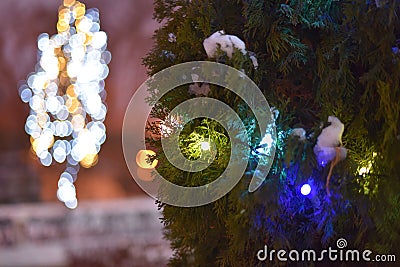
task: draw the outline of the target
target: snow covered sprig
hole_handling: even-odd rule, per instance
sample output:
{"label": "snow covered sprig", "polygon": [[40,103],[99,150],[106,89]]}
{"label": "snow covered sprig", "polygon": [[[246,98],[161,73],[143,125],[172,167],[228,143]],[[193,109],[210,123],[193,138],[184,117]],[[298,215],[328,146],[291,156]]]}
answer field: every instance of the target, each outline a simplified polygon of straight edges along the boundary
{"label": "snow covered sprig", "polygon": [[306,131],[302,128],[295,128],[291,130],[290,135],[295,136],[299,138],[299,141],[305,141],[306,139]]}
{"label": "snow covered sprig", "polygon": [[[225,34],[224,30],[219,30],[207,38],[203,41],[203,45],[209,59],[210,58],[215,58],[218,48],[225,52],[229,58],[232,58],[233,53],[235,48],[239,50],[243,55],[246,55],[248,51],[246,49],[245,43],[238,37],[234,35]],[[257,69],[258,65],[257,58],[255,57],[255,53],[249,51],[249,56],[252,61],[254,68]]]}
{"label": "snow covered sprig", "polygon": [[231,59],[234,51],[234,47],[241,51],[244,56],[247,53],[245,45],[245,43],[239,38],[237,36],[225,34],[226,33],[222,30],[221,30],[214,33],[203,41],[203,45],[206,51],[208,57],[211,58],[215,57],[218,48],[219,46],[222,51],[226,52],[228,57]]}
{"label": "snow covered sprig", "polygon": [[344,125],[337,117],[333,116],[329,116],[327,121],[332,124],[327,127],[323,129],[320,135],[318,136],[317,143],[314,148],[314,153],[316,154],[317,160],[319,165],[324,167],[328,162],[331,162],[330,169],[326,181],[326,191],[328,196],[331,196],[329,187],[330,179],[332,175],[333,169],[337,163],[343,160],[347,157],[347,149],[342,146],[342,135],[344,131]]}
{"label": "snow covered sprig", "polygon": [[327,121],[332,124],[327,127],[323,129],[320,135],[318,136],[317,143],[314,148],[314,152],[317,158],[318,162],[320,166],[326,166],[326,164],[332,161],[336,156],[338,150],[340,154],[340,160],[346,159],[347,153],[346,148],[342,147],[342,136],[344,129],[344,125],[337,117],[333,116],[329,116]]}

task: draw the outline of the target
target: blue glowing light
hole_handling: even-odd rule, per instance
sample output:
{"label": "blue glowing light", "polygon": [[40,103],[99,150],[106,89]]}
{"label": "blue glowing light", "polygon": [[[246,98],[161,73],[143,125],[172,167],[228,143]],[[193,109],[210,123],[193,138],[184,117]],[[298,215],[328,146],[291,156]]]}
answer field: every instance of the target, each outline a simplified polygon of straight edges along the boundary
{"label": "blue glowing light", "polygon": [[302,185],[301,189],[300,190],[302,195],[306,196],[310,194],[311,190],[311,186],[310,185],[306,183],[307,184]]}

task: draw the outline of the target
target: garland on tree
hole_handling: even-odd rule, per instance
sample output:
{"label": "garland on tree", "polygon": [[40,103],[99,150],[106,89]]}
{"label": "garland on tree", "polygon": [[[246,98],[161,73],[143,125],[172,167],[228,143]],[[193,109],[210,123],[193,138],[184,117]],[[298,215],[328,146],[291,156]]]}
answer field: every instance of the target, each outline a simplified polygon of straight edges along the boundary
{"label": "garland on tree", "polygon": [[[258,161],[258,152],[262,152],[263,134],[259,132],[254,116],[245,103],[230,91],[211,84],[193,84],[179,87],[162,98],[152,111],[152,116],[164,122],[170,110],[182,102],[201,94],[216,98],[231,106],[241,118],[251,139],[248,144],[252,149],[248,170],[237,186],[227,195],[211,204],[195,208],[181,208],[158,203],[162,212],[166,238],[170,240],[175,253],[169,266],[256,266],[264,264],[257,259],[256,252],[266,246],[279,249],[323,249],[332,244],[339,238],[345,238],[353,248],[369,249],[377,253],[399,254],[400,230],[400,81],[400,25],[397,15],[400,10],[400,1],[343,1],[191,0],[155,0],[155,18],[164,25],[154,33],[155,46],[144,60],[150,75],[173,65],[185,62],[208,60],[227,64],[245,73],[257,84],[275,110],[275,122],[277,134],[275,159],[267,178],[260,189],[253,193],[247,191],[254,164]],[[230,144],[224,128],[215,121],[208,119],[198,119],[185,125],[180,136],[181,151],[188,159],[197,159],[198,143],[208,138],[213,140],[217,149],[215,160],[208,169],[195,173],[184,172],[173,167],[163,155],[160,138],[148,138],[147,143],[156,149],[159,162],[157,170],[170,181],[183,186],[196,186],[209,183],[223,171],[230,157]],[[161,135],[159,123],[149,124],[148,130],[155,136]],[[155,92],[150,90],[150,101]]]}

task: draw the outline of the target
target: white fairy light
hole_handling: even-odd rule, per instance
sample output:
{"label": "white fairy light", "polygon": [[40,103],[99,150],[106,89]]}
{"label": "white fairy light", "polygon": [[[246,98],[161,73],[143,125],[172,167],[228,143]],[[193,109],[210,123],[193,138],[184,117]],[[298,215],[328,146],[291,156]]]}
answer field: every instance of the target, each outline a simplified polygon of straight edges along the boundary
{"label": "white fairy light", "polygon": [[65,201],[65,205],[69,208],[71,209],[75,209],[77,207],[78,203],[77,199],[75,198],[71,200]]}
{"label": "white fairy light", "polygon": [[311,187],[310,185],[306,183],[307,184],[304,184],[302,185],[300,191],[301,189],[301,194],[305,196],[309,195],[311,192]]}
{"label": "white fairy light", "polygon": [[97,9],[86,10],[85,5],[79,1],[65,0],[58,12],[57,34],[50,36],[45,32],[38,36],[37,43],[39,58],[36,72],[29,75],[24,85],[19,88],[19,94],[23,102],[29,104],[31,111],[25,123],[25,130],[31,137],[32,149],[44,166],[50,166],[53,161],[60,163],[67,161],[66,171],[61,174],[57,194],[58,198],[69,208],[73,209],[77,207],[76,191],[73,183],[76,179],[79,165],[88,168],[96,164],[100,147],[106,139],[106,128],[102,122],[106,118],[107,109],[105,102],[104,79],[108,76],[109,70],[107,65],[111,59],[111,55],[107,49],[107,34],[100,30],[99,13]]}
{"label": "white fairy light", "polygon": [[370,173],[373,167],[374,160],[373,160],[378,154],[375,152],[373,152],[372,155],[372,159],[366,162],[366,165],[362,166],[359,167],[357,171],[360,176],[362,176]]}
{"label": "white fairy light", "polygon": [[171,43],[175,43],[177,39],[176,35],[173,33],[169,33],[168,36],[168,41]]}
{"label": "white fairy light", "polygon": [[210,150],[210,143],[206,141],[204,141],[200,143],[201,149],[207,151],[205,150]]}

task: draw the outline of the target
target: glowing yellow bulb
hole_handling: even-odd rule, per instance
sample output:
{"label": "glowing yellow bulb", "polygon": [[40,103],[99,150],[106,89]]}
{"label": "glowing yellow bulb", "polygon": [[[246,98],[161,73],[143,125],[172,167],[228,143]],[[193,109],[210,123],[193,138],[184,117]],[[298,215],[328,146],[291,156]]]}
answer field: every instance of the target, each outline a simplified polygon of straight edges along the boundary
{"label": "glowing yellow bulb", "polygon": [[80,161],[80,165],[85,168],[89,168],[95,166],[97,164],[98,160],[98,154],[88,154]]}
{"label": "glowing yellow bulb", "polygon": [[35,153],[39,154],[43,151],[47,149],[52,147],[54,143],[54,136],[52,135],[50,136],[40,136],[40,137],[35,139],[31,138],[31,145],[32,149]]}
{"label": "glowing yellow bulb", "polygon": [[76,97],[69,97],[66,101],[66,105],[68,112],[72,114],[75,113],[80,106],[80,103]]}
{"label": "glowing yellow bulb", "polygon": [[136,162],[137,164],[140,168],[149,169],[155,168],[158,163],[158,160],[153,160],[150,165],[148,162],[149,155],[150,156],[155,156],[156,154],[154,151],[150,150],[139,150],[139,151],[136,156]]}
{"label": "glowing yellow bulb", "polygon": [[369,161],[367,166],[362,166],[364,167],[359,168],[358,172],[360,176],[361,175],[368,174],[370,171],[372,167],[372,163],[373,162]]}
{"label": "glowing yellow bulb", "polygon": [[75,0],[64,0],[63,4],[65,5],[63,6],[69,7],[73,6],[75,4]]}
{"label": "glowing yellow bulb", "polygon": [[75,17],[77,21],[77,23],[79,23],[78,21],[84,17],[86,11],[85,6],[83,3],[77,2],[74,6],[73,11],[75,15]]}
{"label": "glowing yellow bulb", "polygon": [[59,21],[57,24],[57,28],[58,32],[63,32],[68,31],[70,27],[68,23],[67,22],[62,20],[63,21]]}
{"label": "glowing yellow bulb", "polygon": [[58,22],[62,21],[68,23],[69,23],[70,19],[70,12],[68,8],[63,8],[59,10],[58,15]]}
{"label": "glowing yellow bulb", "polygon": [[31,138],[30,142],[31,140],[31,147],[34,153],[36,153],[38,145],[38,143],[37,139],[35,139]]}

